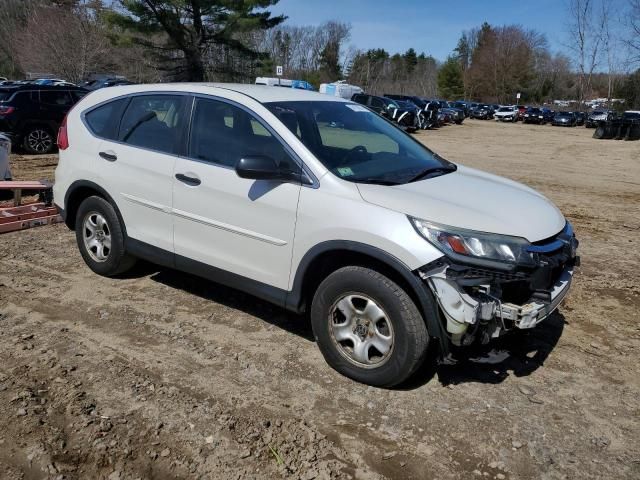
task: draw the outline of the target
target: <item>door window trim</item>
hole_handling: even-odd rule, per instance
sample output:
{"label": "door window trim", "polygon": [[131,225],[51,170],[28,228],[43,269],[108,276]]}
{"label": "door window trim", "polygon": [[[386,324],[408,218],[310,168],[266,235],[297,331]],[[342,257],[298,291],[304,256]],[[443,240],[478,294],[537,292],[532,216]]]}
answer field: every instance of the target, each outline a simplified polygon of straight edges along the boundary
{"label": "door window trim", "polygon": [[85,116],[100,107],[117,100],[124,99],[126,102],[120,114],[120,118],[117,120],[116,131],[118,135],[122,119],[133,97],[144,96],[167,95],[189,97],[193,97],[190,92],[158,91],[150,91],[148,92],[139,92],[121,95],[116,97],[112,97],[104,101],[94,105],[82,111],[80,115],[81,121],[84,126],[90,135],[97,139],[113,143],[131,148],[135,148],[151,152],[170,156],[183,158],[186,151],[186,137],[185,133],[190,125],[190,110],[189,101],[192,99],[188,97],[182,107],[185,115],[189,115],[189,119],[185,123],[179,137],[178,153],[172,153],[151,148],[134,145],[114,139],[109,139],[95,134],[90,127]]}

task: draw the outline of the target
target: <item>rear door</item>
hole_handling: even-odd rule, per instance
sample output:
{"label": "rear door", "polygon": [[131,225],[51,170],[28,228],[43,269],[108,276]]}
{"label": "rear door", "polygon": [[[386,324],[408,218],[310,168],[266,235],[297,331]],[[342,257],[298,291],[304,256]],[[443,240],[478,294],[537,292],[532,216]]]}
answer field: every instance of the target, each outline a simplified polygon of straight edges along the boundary
{"label": "rear door", "polygon": [[[234,168],[240,158],[259,155],[271,157],[283,167],[299,168],[289,151],[271,129],[255,115],[237,105],[223,99],[198,97],[194,104],[187,158],[177,158],[175,165],[174,198],[173,204],[176,263],[179,267],[194,269],[194,261],[255,281],[245,286],[259,296],[264,290],[258,285],[265,284],[283,290],[288,288],[289,277],[300,184],[239,178]],[[232,284],[233,277],[226,277],[226,283]]]}
{"label": "rear door", "polygon": [[98,160],[99,183],[106,189],[118,205],[126,227],[128,237],[159,248],[168,252],[173,252],[173,226],[171,214],[174,163],[177,155],[182,153],[187,122],[190,96],[171,93],[152,93],[130,97],[122,107],[123,114],[112,139],[103,138],[96,153]]}

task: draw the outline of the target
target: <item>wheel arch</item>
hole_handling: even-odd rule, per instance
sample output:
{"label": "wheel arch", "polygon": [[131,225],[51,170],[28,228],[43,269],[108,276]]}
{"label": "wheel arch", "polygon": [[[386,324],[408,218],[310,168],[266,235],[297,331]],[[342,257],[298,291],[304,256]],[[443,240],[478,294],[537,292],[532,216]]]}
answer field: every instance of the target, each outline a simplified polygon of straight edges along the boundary
{"label": "wheel arch", "polygon": [[106,190],[95,183],[87,180],[77,180],[70,185],[65,194],[64,205],[64,217],[65,223],[71,230],[75,230],[76,214],[81,203],[87,198],[93,196],[97,196],[102,198],[109,202],[113,207],[115,211],[126,239],[126,228],[119,209],[116,203]]}
{"label": "wheel arch", "polygon": [[336,240],[323,242],[315,246],[305,254],[297,267],[291,292],[287,295],[286,308],[301,313],[307,310],[318,286],[328,275],[345,266],[361,266],[371,268],[388,277],[404,289],[415,303],[424,319],[430,336],[440,339],[441,348],[442,352],[448,352],[448,348],[445,344],[447,338],[440,321],[435,299],[419,277],[400,260],[392,255],[374,246],[352,241]]}

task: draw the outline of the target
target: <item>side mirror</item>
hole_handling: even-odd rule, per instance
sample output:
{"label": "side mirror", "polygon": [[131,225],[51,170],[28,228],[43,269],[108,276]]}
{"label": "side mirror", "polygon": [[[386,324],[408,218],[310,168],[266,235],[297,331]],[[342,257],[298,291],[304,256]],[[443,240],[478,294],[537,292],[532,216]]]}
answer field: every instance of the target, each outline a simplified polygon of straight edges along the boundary
{"label": "side mirror", "polygon": [[276,180],[287,181],[300,179],[300,175],[288,169],[283,169],[278,166],[274,159],[267,156],[249,156],[240,159],[236,165],[235,169],[238,176],[242,178],[258,180]]}

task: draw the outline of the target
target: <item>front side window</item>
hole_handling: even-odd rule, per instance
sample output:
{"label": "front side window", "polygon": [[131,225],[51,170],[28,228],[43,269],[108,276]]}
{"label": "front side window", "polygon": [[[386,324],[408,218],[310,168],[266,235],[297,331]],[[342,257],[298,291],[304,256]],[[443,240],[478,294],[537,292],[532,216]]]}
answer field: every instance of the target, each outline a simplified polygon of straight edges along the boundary
{"label": "front side window", "polygon": [[295,117],[296,121],[282,121],[287,126],[296,125],[302,142],[334,175],[349,181],[366,183],[399,184],[422,178],[422,174],[428,171],[443,173],[456,169],[453,165],[442,159],[389,122],[359,104],[333,101],[296,101],[292,102],[276,102],[264,104],[280,119]]}
{"label": "front side window", "polygon": [[153,95],[134,96],[127,107],[121,121],[118,137],[119,141],[132,145],[171,154],[178,153],[183,127],[187,124],[184,120],[185,112],[183,105],[187,97],[178,95],[171,95],[157,94]]}
{"label": "front side window", "polygon": [[[219,165],[234,168],[241,158],[252,156],[268,156],[283,168],[293,169],[297,167],[279,140],[270,133],[258,119],[246,111],[234,105],[221,101],[210,99],[197,98],[192,120],[192,124],[189,142],[189,157]],[[289,123],[288,127],[299,136],[299,130],[296,123]],[[296,121],[295,116],[288,120]]]}

